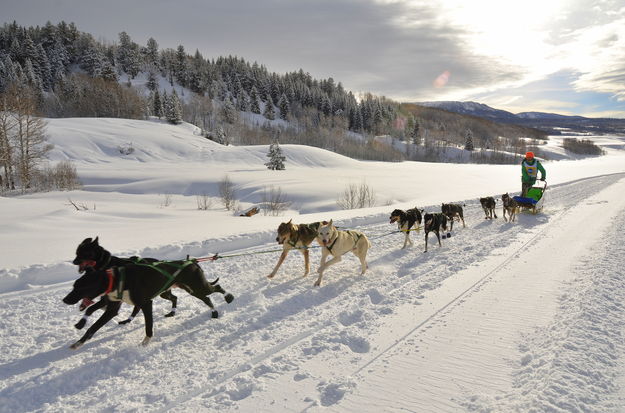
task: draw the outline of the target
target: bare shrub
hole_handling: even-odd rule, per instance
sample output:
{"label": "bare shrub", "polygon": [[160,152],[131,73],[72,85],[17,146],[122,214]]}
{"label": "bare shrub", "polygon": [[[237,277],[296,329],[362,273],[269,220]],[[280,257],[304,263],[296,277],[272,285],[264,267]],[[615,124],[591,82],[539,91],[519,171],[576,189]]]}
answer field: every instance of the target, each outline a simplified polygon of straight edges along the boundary
{"label": "bare shrub", "polygon": [[359,185],[352,183],[346,186],[343,192],[336,201],[338,206],[343,209],[347,209],[366,208],[375,206],[376,202],[376,198],[375,193],[371,187],[364,182]]}
{"label": "bare shrub", "polygon": [[281,214],[289,208],[292,202],[287,200],[287,194],[283,192],[280,187],[276,187],[272,185],[268,188],[264,187],[262,195],[261,201],[263,205],[263,214],[266,215],[277,216]]}
{"label": "bare shrub", "polygon": [[213,199],[207,195],[208,194],[202,193],[204,194],[196,195],[196,199],[197,205],[198,210],[206,210],[210,209],[213,205]]}
{"label": "bare shrub", "polygon": [[82,184],[78,177],[75,167],[72,162],[67,160],[60,162],[53,167],[47,165],[42,169],[35,172],[33,179],[35,188],[40,191],[61,190],[67,190],[69,191],[82,188]]}
{"label": "bare shrub", "polygon": [[566,150],[577,154],[594,155],[600,155],[604,154],[604,151],[590,140],[586,139],[579,140],[575,138],[567,138],[563,140],[562,146]]}
{"label": "bare shrub", "polygon": [[172,203],[172,195],[168,193],[164,194],[163,193],[163,198],[160,206],[164,208],[170,206]]}
{"label": "bare shrub", "polygon": [[[87,203],[77,203],[71,200],[73,199],[69,198],[68,199],[69,205],[73,206],[77,211],[84,211],[89,210],[89,207],[85,204]],[[94,202],[93,210],[97,209],[96,208],[96,206]]]}
{"label": "bare shrub", "polygon": [[232,210],[236,209],[237,203],[236,196],[236,192],[234,184],[230,179],[228,175],[226,175],[219,184],[219,192],[223,206],[228,210]]}

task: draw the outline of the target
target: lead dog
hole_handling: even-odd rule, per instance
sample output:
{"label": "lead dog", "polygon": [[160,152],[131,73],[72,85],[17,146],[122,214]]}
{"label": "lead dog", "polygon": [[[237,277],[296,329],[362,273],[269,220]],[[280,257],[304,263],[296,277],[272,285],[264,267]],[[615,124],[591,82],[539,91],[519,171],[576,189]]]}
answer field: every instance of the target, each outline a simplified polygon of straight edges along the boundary
{"label": "lead dog", "polygon": [[489,196],[489,197],[480,198],[480,203],[485,213],[485,219],[490,219],[497,218],[496,211],[495,212],[496,205],[496,201],[493,197]]}
{"label": "lead dog", "polygon": [[305,267],[304,276],[307,276],[310,270],[308,246],[309,247],[317,236],[317,229],[321,226],[319,222],[308,224],[293,224],[291,219],[289,222],[281,223],[278,227],[276,241],[284,247],[277,263],[273,270],[267,277],[272,278],[274,277],[291,249],[297,249],[304,255]]}
{"label": "lead dog", "polygon": [[[341,256],[350,251],[359,258],[361,265],[361,276],[365,273],[367,268],[366,255],[371,245],[366,235],[358,231],[352,230],[338,230],[334,225],[331,219],[328,223],[322,223],[318,230],[317,241],[322,248],[321,261],[318,271],[319,276],[314,285],[320,286],[323,274],[326,268],[341,261]],[[331,259],[326,261],[327,255],[333,255]]]}
{"label": "lead dog", "polygon": [[[100,317],[71,348],[77,349],[93,336],[100,328],[117,315],[122,301],[138,306],[144,314],[146,335],[141,345],[147,345],[153,334],[152,299],[175,284],[208,305],[212,310],[212,318],[219,316],[208,295],[217,292],[224,294],[225,301],[230,303],[234,297],[217,284],[217,280],[211,283],[207,281],[201,268],[195,260],[179,261],[171,261],[149,264],[133,263],[127,264],[124,260],[114,256],[100,246],[96,236],[95,241],[88,237],[77,247],[74,263],[86,273],[75,281],[72,290],[63,300],[66,304],[72,305],[85,298],[92,300],[101,295],[109,295],[105,311]],[[112,267],[105,271],[106,266]]]}
{"label": "lead dog", "polygon": [[[440,234],[441,229],[447,232],[447,216],[442,213],[426,213],[424,217],[425,246],[425,252],[427,252],[428,242],[428,238],[429,232],[433,232],[436,234],[440,248],[442,245],[440,239],[441,239]],[[443,235],[443,238],[449,237],[452,235],[449,233]]]}
{"label": "lead dog", "polygon": [[410,231],[413,227],[418,230],[420,227],[422,220],[422,214],[423,210],[418,210],[420,209],[416,208],[409,209],[405,211],[399,209],[395,209],[391,214],[389,219],[391,224],[397,222],[398,229],[405,232],[405,240],[402,249],[406,248],[408,242],[411,246],[413,244],[410,238]]}
{"label": "lead dog", "polygon": [[[515,220],[516,213],[518,209],[518,203],[511,197],[506,193],[502,195],[503,210],[503,214],[504,220],[511,222]],[[506,220],[506,213],[507,211],[510,219]]]}
{"label": "lead dog", "polygon": [[453,229],[454,218],[457,218],[463,222],[463,228],[466,227],[465,222],[463,216],[463,207],[458,204],[442,204],[441,211],[447,218],[450,223],[450,231],[454,230]]}

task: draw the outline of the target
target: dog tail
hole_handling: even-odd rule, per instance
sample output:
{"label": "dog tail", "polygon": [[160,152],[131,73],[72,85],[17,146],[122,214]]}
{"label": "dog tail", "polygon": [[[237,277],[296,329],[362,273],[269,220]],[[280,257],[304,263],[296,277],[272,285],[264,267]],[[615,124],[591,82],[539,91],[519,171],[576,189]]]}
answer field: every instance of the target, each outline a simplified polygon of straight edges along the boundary
{"label": "dog tail", "polygon": [[218,278],[211,282],[208,282],[212,285],[216,285],[218,283],[219,279],[219,276]]}

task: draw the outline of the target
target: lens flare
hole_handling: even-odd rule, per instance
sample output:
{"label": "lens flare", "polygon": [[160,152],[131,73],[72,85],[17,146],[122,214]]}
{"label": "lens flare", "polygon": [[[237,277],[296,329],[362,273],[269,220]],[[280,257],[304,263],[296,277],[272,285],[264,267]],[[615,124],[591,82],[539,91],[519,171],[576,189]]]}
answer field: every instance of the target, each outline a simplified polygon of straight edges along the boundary
{"label": "lens flare", "polygon": [[446,70],[440,74],[434,81],[433,83],[434,87],[439,88],[444,87],[447,83],[449,81],[450,75],[450,71]]}

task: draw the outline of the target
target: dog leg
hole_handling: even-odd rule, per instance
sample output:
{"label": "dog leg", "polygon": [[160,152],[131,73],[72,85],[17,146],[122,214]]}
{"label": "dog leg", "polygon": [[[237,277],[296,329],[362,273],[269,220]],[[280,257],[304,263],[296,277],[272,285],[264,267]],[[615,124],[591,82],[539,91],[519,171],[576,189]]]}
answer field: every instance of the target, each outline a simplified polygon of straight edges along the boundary
{"label": "dog leg", "polygon": [[177,297],[170,291],[166,291],[159,296],[163,298],[170,301],[172,303],[172,307],[170,312],[165,315],[165,317],[171,317],[175,316],[176,311],[177,307]]}
{"label": "dog leg", "polygon": [[428,250],[428,234],[430,233],[426,232],[425,235],[425,248],[424,252],[425,254]]}
{"label": "dog leg", "polygon": [[[409,241],[410,241],[409,236],[409,231],[406,231],[405,234],[405,239],[402,249],[405,249]],[[409,243],[412,244],[412,242]]]}
{"label": "dog leg", "polygon": [[288,253],[288,250],[283,250],[279,259],[278,262],[273,270],[267,277],[269,278],[273,278],[276,274],[278,270],[282,264],[286,257]]}
{"label": "dog leg", "polygon": [[78,349],[96,333],[100,328],[117,315],[122,302],[110,302],[109,300],[105,311],[100,317],[85,333],[77,342],[73,343],[70,347],[72,349]]}
{"label": "dog leg", "polygon": [[145,324],[146,337],[144,339],[141,344],[144,346],[148,344],[153,335],[153,319],[152,304],[152,300],[147,300],[141,307],[144,316]]}
{"label": "dog leg", "polygon": [[439,247],[443,247],[442,246],[440,238],[440,235],[438,231],[435,231],[435,233],[437,237],[439,245]]}
{"label": "dog leg", "polygon": [[118,324],[123,325],[124,325],[131,322],[136,316],[140,310],[140,307],[136,306],[134,306],[131,314],[129,318],[125,320],[118,322]]}
{"label": "dog leg", "polygon": [[314,284],[314,286],[320,286],[323,274],[323,271],[328,267],[332,265],[341,261],[341,256],[336,256],[338,257],[334,257],[323,264],[318,270],[319,277],[318,278]]}
{"label": "dog leg", "polygon": [[309,274],[310,270],[309,254],[309,250],[307,249],[303,249],[302,252],[304,256],[305,266],[305,270],[304,277],[305,277]]}

